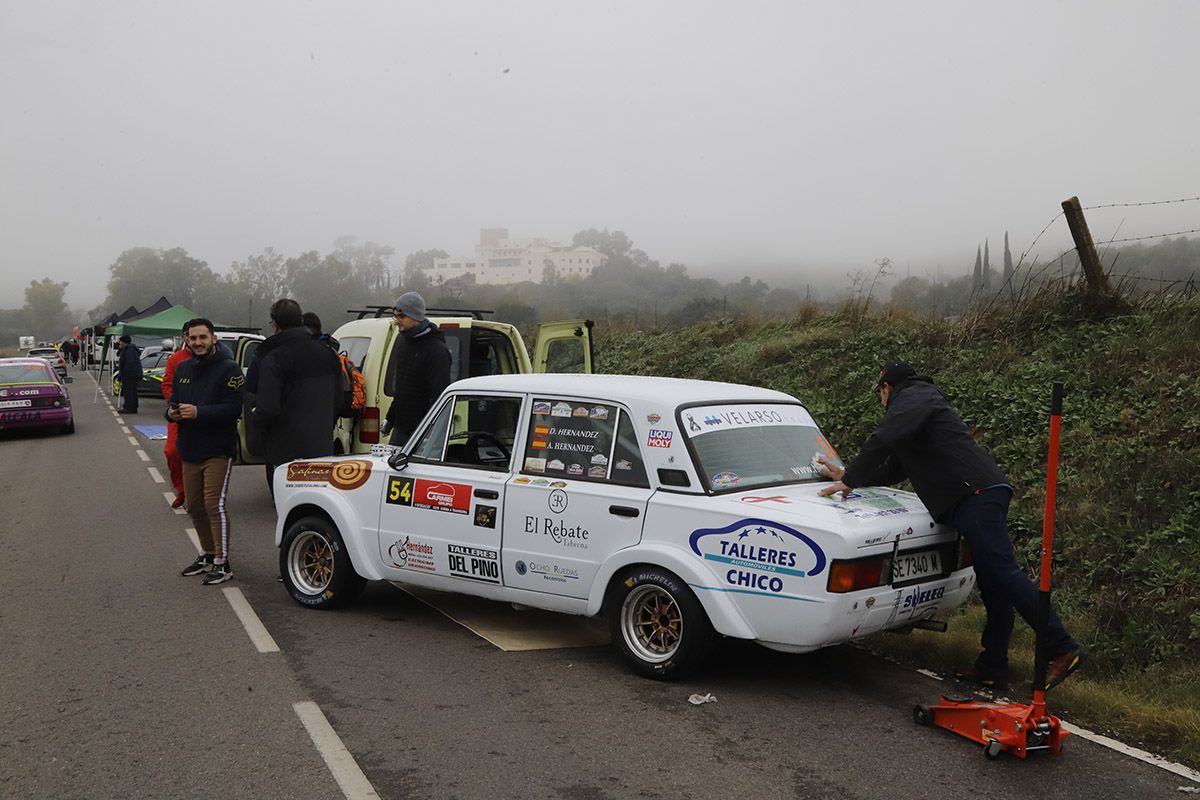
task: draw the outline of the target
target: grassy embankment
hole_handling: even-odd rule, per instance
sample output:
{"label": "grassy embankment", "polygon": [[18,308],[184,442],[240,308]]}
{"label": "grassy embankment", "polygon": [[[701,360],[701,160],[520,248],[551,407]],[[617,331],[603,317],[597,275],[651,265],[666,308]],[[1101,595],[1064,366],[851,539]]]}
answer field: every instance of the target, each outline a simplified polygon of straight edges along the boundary
{"label": "grassy embankment", "polygon": [[[1055,605],[1090,655],[1089,667],[1050,694],[1054,709],[1085,726],[1113,732],[1193,764],[1200,764],[1200,405],[1200,298],[1151,298],[1107,319],[1088,319],[1076,295],[1065,294],[994,314],[947,321],[890,313],[821,315],[812,310],[786,322],[719,321],[671,333],[611,332],[598,341],[599,371],[701,378],[761,385],[791,393],[805,403],[845,458],[852,457],[883,411],[871,390],[881,362],[904,357],[932,375],[1017,487],[1009,522],[1020,562],[1036,576],[1041,538],[1051,382],[1062,379],[1066,386],[1056,520]],[[902,661],[945,673],[975,656],[984,612],[972,603],[951,620],[951,632],[875,637],[871,645]],[[1033,639],[1018,619],[1012,654],[1014,687],[1029,684]]]}

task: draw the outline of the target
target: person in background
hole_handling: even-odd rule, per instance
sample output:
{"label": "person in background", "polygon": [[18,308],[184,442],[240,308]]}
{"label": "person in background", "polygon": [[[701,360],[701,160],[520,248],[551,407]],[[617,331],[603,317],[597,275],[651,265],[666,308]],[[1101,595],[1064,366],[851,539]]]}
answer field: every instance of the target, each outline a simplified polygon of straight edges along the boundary
{"label": "person in background", "polygon": [[333,452],[333,431],[336,420],[335,397],[339,365],[335,351],[313,339],[303,324],[303,315],[297,301],[285,298],[276,301],[270,308],[271,323],[274,333],[259,346],[255,398],[248,422],[257,429],[261,437],[268,484],[273,492],[273,475],[276,467],[294,459],[322,456]]}
{"label": "person in background", "polygon": [[[182,462],[177,446],[178,424],[169,420],[167,441],[164,446],[164,453],[168,466],[172,485],[175,491],[175,497],[171,504],[172,508],[181,508],[186,501]],[[163,398],[170,403],[173,389],[174,374],[180,363],[192,357],[191,351],[186,345],[174,351],[168,358],[165,365],[162,387]],[[186,328],[181,333],[186,338]]]}
{"label": "person in background", "polygon": [[[974,664],[955,673],[959,679],[997,690],[1008,687],[1008,649],[1014,623],[1014,609],[1033,628],[1039,592],[1037,586],[1022,572],[1015,559],[1006,521],[1013,488],[985,450],[974,440],[971,431],[930,378],[919,375],[908,362],[898,361],[885,364],[875,387],[886,413],[859,453],[844,470],[818,455],[823,475],[837,482],[820,490],[818,495],[847,494],[855,487],[895,484],[907,478],[935,521],[952,524],[970,547],[979,589],[987,616],[981,639],[982,650]],[[1045,689],[1054,687],[1082,665],[1083,654],[1052,608],[1047,618],[1045,642],[1049,659]]]}
{"label": "person in background", "polygon": [[121,405],[120,412],[126,414],[137,414],[139,409],[139,400],[137,389],[143,375],[138,348],[133,345],[130,335],[124,335],[119,338],[117,345],[119,355],[118,360],[118,377],[121,382]]}
{"label": "person in background", "polygon": [[218,348],[212,321],[197,317],[184,326],[186,342],[192,356],[176,366],[166,418],[179,426],[177,444],[182,463],[187,510],[192,520],[203,551],[181,574],[187,576],[205,574],[203,585],[215,585],[229,580],[233,574],[229,558],[230,524],[225,501],[237,446],[237,422],[241,414],[241,395],[244,379],[241,369],[224,348]]}
{"label": "person in background", "polygon": [[450,382],[451,357],[441,330],[427,318],[425,300],[416,292],[403,293],[395,302],[393,316],[400,335],[396,338],[391,357],[396,366],[394,378],[395,394],[381,429],[381,434],[391,434],[390,443],[397,446],[405,444],[431,406]]}
{"label": "person in background", "polygon": [[329,347],[336,353],[340,350],[340,344],[337,339],[326,333],[322,333],[322,323],[320,317],[314,312],[305,312],[302,316],[303,324],[308,331],[312,339]]}

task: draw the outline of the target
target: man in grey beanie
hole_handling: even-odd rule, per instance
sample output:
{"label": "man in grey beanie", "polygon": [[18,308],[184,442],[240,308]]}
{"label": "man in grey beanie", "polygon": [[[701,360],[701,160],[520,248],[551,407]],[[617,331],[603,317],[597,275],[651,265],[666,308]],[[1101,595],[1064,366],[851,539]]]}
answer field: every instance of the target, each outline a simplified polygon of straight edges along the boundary
{"label": "man in grey beanie", "polygon": [[381,429],[382,434],[391,434],[389,440],[392,445],[404,445],[429,409],[450,382],[451,357],[441,330],[427,318],[425,301],[419,293],[409,291],[398,297],[394,304],[394,321],[399,333],[394,342],[385,390],[392,394],[393,400]]}

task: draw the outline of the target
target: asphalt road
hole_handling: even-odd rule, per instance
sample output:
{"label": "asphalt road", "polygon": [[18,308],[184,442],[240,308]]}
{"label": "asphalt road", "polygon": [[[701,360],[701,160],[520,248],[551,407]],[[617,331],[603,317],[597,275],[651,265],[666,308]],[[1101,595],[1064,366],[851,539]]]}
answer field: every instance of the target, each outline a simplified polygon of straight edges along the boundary
{"label": "asphalt road", "polygon": [[[0,607],[0,798],[339,798],[345,795],[294,708],[314,701],[380,798],[700,798],[704,797],[845,798],[1177,797],[1182,778],[1073,736],[1061,757],[983,759],[980,747],[939,729],[915,727],[909,714],[914,703],[934,701],[947,685],[845,646],[800,656],[773,653],[746,643],[729,643],[703,677],[670,685],[633,677],[609,646],[505,652],[389,584],[372,584],[352,609],[320,613],[295,606],[279,583],[273,509],[260,466],[235,468],[231,489],[233,581],[216,588],[177,574],[196,552],[185,533],[190,521],[170,510],[148,467],[167,475],[160,443],[124,431],[87,376],[75,372],[76,435],[0,435],[0,543],[6,556],[6,596]],[[280,650],[258,652],[221,589],[240,589]],[[142,413],[123,424],[161,424],[162,401],[142,399]],[[712,693],[719,701],[695,707],[686,701],[692,693]]]}

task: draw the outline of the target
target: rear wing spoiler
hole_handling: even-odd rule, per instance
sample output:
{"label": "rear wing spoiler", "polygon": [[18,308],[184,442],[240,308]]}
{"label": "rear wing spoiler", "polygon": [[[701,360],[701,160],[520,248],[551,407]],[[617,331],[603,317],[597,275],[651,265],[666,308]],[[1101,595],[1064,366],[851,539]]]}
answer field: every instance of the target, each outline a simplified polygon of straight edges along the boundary
{"label": "rear wing spoiler", "polygon": [[[454,309],[426,308],[427,315],[446,316],[468,316],[474,319],[482,321],[484,314],[494,314],[494,310],[474,309]],[[392,315],[393,306],[368,305],[363,309],[348,309],[346,313],[357,315],[356,319],[361,320],[368,317],[379,318]]]}

